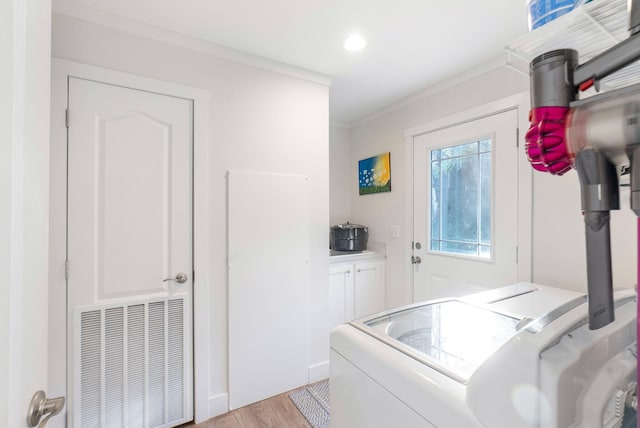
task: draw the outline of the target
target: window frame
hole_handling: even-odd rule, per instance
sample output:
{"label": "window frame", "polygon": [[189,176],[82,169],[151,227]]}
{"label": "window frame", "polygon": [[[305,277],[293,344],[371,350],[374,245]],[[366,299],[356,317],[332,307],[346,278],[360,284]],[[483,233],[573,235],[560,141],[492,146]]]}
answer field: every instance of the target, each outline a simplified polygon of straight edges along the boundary
{"label": "window frame", "polygon": [[[426,178],[428,193],[427,200],[426,219],[426,239],[423,251],[431,255],[456,258],[487,263],[495,263],[495,229],[497,223],[495,217],[495,172],[496,168],[495,161],[495,149],[496,137],[495,132],[489,134],[485,134],[472,138],[459,141],[454,143],[444,144],[435,144],[427,149],[427,159]],[[489,249],[490,253],[490,257],[485,257],[478,255],[465,254],[431,249],[432,235],[431,224],[432,210],[431,212],[432,198],[431,190],[432,178],[432,152],[434,151],[471,143],[484,141],[488,139],[491,143],[490,158],[491,195],[490,202],[491,215],[490,224],[491,229]],[[480,245],[480,237],[477,244]]]}

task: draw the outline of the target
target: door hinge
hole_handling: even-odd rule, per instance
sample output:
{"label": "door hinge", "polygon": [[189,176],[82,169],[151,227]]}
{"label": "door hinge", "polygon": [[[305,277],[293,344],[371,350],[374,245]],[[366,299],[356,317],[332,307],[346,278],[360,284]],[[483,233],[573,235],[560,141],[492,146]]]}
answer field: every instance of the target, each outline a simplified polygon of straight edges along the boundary
{"label": "door hinge", "polygon": [[69,111],[68,107],[65,111],[65,124],[66,128],[69,128],[70,124],[69,117]]}
{"label": "door hinge", "polygon": [[516,252],[515,257],[516,255],[515,259],[516,257],[516,263],[518,263],[519,255],[519,248],[520,247],[516,246]]}
{"label": "door hinge", "polygon": [[65,262],[65,280],[68,280],[69,278],[69,262],[67,259]]}
{"label": "door hinge", "polygon": [[520,135],[519,128],[516,128],[516,147],[519,147],[520,139]]}
{"label": "door hinge", "polygon": [[192,273],[192,284],[195,283],[195,270],[193,270]]}

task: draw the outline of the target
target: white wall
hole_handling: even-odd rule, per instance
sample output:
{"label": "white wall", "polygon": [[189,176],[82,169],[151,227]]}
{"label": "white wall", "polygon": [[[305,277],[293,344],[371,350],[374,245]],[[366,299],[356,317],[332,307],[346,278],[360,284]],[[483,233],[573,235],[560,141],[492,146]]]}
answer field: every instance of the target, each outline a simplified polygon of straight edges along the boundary
{"label": "white wall", "polygon": [[[581,213],[579,180],[576,171],[571,171],[561,177],[536,173],[534,182],[533,229],[533,264],[534,280],[540,283],[558,286],[579,291],[586,291],[586,255],[583,217]],[[628,188],[621,188],[621,210],[611,212],[611,237],[614,287],[630,287],[636,284],[636,217],[630,209]]]}
{"label": "white wall", "polygon": [[3,2],[0,17],[0,119],[0,228],[0,271],[2,298],[0,305],[0,418],[0,427],[26,427],[26,413],[30,399],[37,390],[47,390],[47,344],[48,202],[50,43],[51,5],[49,1],[26,2],[16,0]]}
{"label": "white wall", "polygon": [[[210,366],[209,395],[223,399],[227,391],[227,324],[226,183],[226,170],[302,174],[310,176],[311,196],[311,285],[310,366],[328,361],[327,306],[329,208],[328,87],[324,84],[300,79],[231,61],[58,14],[53,15],[53,56],[209,90],[212,96],[209,123],[210,145],[209,149],[210,249],[210,316],[209,361]],[[225,410],[218,408],[214,413]]]}
{"label": "white wall", "polygon": [[330,224],[332,225],[345,222],[351,219],[351,194],[350,190],[352,185],[350,173],[353,168],[358,168],[352,163],[351,154],[351,132],[349,128],[340,126],[332,125],[329,132],[330,162],[330,170],[329,174],[330,182]]}
{"label": "white wall", "polygon": [[[431,88],[424,91],[424,96],[414,96],[415,101],[394,109],[390,108],[356,124],[352,130],[352,164],[358,160],[387,151],[391,151],[392,193],[358,196],[356,186],[351,187],[351,205],[352,217],[370,227],[370,239],[387,243],[387,308],[410,302],[411,297],[405,294],[406,270],[409,261],[405,251],[405,235],[410,232],[405,221],[405,199],[412,196],[405,194],[405,172],[409,170],[405,164],[406,145],[404,135],[406,129],[476,107],[528,90],[529,83],[527,74],[510,67],[498,65],[472,77],[457,78],[449,85],[442,85],[442,91]],[[532,255],[533,281],[576,290],[586,290],[585,248],[583,226],[579,204],[579,186],[576,174],[572,171],[562,178],[535,172],[533,183],[533,241]],[[634,221],[631,212],[624,210],[613,214],[612,231],[614,266],[614,280],[616,285],[629,286],[635,283]],[[388,239],[389,226],[401,224],[401,239]],[[350,173],[349,183],[356,183],[355,167]],[[522,139],[526,130],[520,130]],[[628,193],[623,193],[623,198],[628,198]]]}

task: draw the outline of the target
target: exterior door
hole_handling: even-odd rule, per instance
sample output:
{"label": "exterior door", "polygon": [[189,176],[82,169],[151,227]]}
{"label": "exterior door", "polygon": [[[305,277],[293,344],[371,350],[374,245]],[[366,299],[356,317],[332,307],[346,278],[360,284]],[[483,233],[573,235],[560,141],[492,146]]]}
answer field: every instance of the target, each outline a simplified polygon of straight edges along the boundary
{"label": "exterior door", "polygon": [[68,197],[67,280],[68,294],[67,369],[68,422],[71,427],[173,427],[193,419],[192,330],[192,173],[193,101],[70,77],[68,96]]}
{"label": "exterior door", "polygon": [[414,137],[413,143],[414,165],[413,225],[414,301],[459,296],[517,282],[518,170],[517,147],[517,111],[515,109]]}

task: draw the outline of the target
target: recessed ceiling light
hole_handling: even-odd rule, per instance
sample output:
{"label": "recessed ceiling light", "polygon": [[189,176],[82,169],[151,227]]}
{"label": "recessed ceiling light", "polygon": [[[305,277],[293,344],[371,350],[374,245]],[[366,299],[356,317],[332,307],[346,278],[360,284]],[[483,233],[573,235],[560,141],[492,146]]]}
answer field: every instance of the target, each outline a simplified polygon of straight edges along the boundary
{"label": "recessed ceiling light", "polygon": [[363,49],[366,45],[366,40],[360,36],[355,34],[346,38],[344,42],[344,49],[351,51],[358,51]]}

